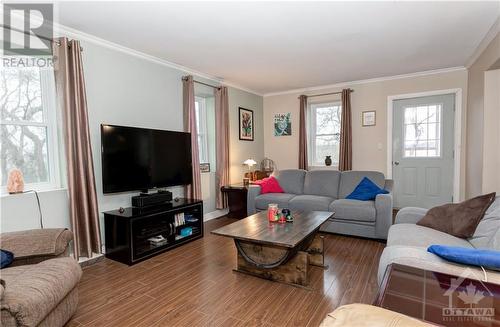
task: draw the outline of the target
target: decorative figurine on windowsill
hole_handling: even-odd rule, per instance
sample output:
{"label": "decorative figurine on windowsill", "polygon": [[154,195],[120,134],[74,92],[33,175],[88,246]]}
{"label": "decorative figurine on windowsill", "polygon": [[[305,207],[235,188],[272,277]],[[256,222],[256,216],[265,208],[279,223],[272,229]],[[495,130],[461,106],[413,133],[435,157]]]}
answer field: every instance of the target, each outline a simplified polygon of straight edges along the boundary
{"label": "decorative figurine on windowsill", "polygon": [[9,194],[23,193],[24,189],[24,182],[23,175],[20,169],[14,168],[9,173],[7,184],[7,190]]}

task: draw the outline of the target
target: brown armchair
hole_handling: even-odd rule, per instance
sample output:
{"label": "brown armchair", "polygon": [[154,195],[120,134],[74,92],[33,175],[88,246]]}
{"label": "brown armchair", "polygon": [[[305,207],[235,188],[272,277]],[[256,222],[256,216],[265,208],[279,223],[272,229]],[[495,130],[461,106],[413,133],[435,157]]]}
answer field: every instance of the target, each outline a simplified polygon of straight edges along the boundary
{"label": "brown armchair", "polygon": [[82,274],[82,271],[77,261],[69,256],[70,252],[70,244],[73,239],[73,233],[66,229],[39,229],[19,232],[0,233],[0,248],[14,253],[14,262],[8,267],[0,270],[1,326],[62,326],[69,320],[76,310],[78,302],[77,286]]}

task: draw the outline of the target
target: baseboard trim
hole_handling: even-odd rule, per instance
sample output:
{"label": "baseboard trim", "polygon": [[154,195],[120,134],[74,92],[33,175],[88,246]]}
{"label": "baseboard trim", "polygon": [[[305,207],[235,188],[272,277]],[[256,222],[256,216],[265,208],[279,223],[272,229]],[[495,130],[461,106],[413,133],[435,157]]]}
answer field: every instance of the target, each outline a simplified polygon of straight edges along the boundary
{"label": "baseboard trim", "polygon": [[211,212],[204,215],[204,222],[217,218],[221,217],[228,214],[230,210],[226,209],[221,209],[223,210],[216,210]]}
{"label": "baseboard trim", "polygon": [[79,264],[82,268],[86,266],[92,265],[104,259],[104,254],[97,254],[91,258],[81,257],[78,262]]}

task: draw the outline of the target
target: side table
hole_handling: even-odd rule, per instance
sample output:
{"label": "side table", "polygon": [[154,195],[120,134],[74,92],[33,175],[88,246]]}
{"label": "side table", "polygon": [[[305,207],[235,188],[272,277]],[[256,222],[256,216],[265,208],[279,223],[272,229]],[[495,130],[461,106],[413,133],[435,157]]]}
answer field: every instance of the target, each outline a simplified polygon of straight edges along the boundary
{"label": "side table", "polygon": [[221,187],[221,191],[227,195],[228,199],[229,214],[227,215],[231,218],[237,218],[239,219],[247,217],[247,199],[248,187],[242,183],[240,184],[235,184],[223,186]]}

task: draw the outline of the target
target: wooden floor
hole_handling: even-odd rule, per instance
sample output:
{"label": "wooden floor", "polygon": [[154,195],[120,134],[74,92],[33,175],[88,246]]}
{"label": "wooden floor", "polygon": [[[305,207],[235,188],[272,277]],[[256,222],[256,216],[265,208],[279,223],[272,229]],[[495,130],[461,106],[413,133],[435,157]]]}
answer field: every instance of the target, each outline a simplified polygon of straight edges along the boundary
{"label": "wooden floor", "polygon": [[210,234],[211,230],[234,221],[224,217],[207,222],[204,238],[165,253],[130,267],[107,259],[85,268],[79,288],[80,300],[78,310],[67,326],[318,326],[326,314],[340,305],[356,302],[372,303],[377,291],[376,273],[379,259],[385,244],[370,240],[327,234],[325,240],[327,271],[313,266],[311,281],[313,291],[264,280],[232,271],[236,264],[236,251],[232,240]]}

